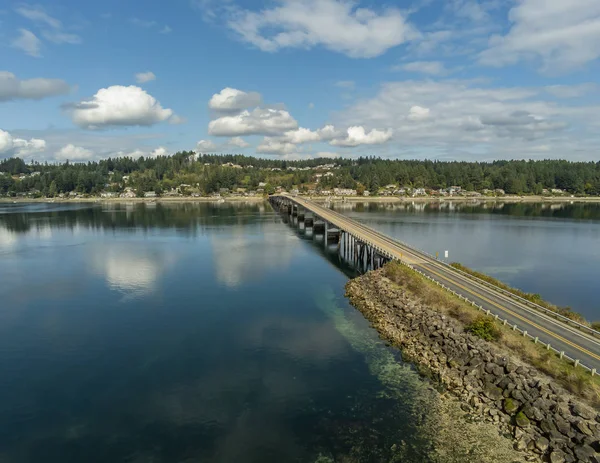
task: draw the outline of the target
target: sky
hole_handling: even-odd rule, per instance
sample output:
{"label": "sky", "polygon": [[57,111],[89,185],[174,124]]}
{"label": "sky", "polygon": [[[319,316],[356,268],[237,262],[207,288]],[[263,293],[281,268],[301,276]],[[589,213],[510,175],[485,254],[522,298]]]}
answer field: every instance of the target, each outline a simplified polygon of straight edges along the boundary
{"label": "sky", "polygon": [[574,161],[600,161],[600,0],[397,0],[390,2],[355,0],[144,0],[107,0],[100,2],[60,0],[26,3],[5,1],[0,2],[0,158],[18,156],[28,161],[87,161],[118,156],[159,156],[186,149],[204,153],[238,153],[278,159],[374,156],[387,158],[480,161],[500,159],[566,159]]}

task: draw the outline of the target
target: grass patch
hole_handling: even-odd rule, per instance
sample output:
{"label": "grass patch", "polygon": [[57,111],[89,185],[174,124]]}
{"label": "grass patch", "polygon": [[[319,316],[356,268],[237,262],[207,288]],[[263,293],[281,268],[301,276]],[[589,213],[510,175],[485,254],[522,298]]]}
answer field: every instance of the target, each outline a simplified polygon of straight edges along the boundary
{"label": "grass patch", "polygon": [[549,376],[566,389],[596,407],[600,407],[600,376],[593,376],[581,367],[577,368],[540,344],[536,344],[513,330],[490,318],[483,317],[479,310],[438,286],[411,269],[393,260],[383,267],[383,272],[386,277],[416,298],[420,300],[423,305],[431,309],[448,315],[460,321],[467,328],[481,326],[478,320],[485,318],[485,327],[482,332],[496,331],[500,334],[496,337],[492,335],[489,341],[509,351],[511,355],[528,363]]}
{"label": "grass patch", "polygon": [[451,266],[463,272],[487,282],[529,301],[561,315],[569,319],[593,328],[595,324],[597,331],[600,327],[600,322],[591,323],[580,314],[574,311],[569,307],[559,307],[542,299],[541,295],[536,293],[528,293],[518,289],[511,287],[499,280],[482,273],[469,268],[459,263],[450,263]]}
{"label": "grass patch", "polygon": [[489,341],[496,341],[500,340],[502,336],[502,332],[491,319],[481,316],[465,327],[466,331],[471,333],[479,337],[484,340]]}

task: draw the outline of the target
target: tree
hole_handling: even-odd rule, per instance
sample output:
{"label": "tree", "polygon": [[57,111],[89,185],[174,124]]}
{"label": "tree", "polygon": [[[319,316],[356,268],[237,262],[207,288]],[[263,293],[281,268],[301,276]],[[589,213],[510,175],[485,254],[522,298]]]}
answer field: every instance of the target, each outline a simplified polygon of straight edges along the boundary
{"label": "tree", "polygon": [[56,196],[58,191],[56,183],[57,182],[53,180],[50,184],[47,195],[50,197],[54,197]]}

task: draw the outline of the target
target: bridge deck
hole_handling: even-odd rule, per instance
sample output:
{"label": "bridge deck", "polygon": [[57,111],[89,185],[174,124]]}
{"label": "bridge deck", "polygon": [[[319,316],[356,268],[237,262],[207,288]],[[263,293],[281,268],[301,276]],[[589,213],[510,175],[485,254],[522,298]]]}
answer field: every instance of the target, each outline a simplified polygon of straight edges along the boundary
{"label": "bridge deck", "polygon": [[480,283],[445,264],[441,263],[422,252],[397,241],[359,222],[304,198],[281,195],[285,198],[308,210],[341,230],[374,247],[381,255],[394,259],[399,259],[409,264],[416,269],[494,314],[498,315],[513,325],[518,325],[520,329],[525,330],[532,336],[536,337],[572,358],[580,360],[583,365],[600,371],[600,341],[593,336],[511,298],[501,292]]}

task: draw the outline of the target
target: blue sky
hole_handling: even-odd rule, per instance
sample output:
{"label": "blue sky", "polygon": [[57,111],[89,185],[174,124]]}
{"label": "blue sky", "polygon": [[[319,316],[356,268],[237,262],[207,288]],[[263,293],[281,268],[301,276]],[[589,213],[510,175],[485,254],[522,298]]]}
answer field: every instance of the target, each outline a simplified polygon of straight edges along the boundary
{"label": "blue sky", "polygon": [[564,158],[574,160],[600,160],[599,146],[600,4],[597,0],[485,0],[424,0],[392,2],[329,0],[278,0],[267,3],[249,0],[205,0],[80,2],[62,0],[39,3],[8,2],[0,6],[0,157],[20,156],[28,160],[92,160],[110,156],[167,154],[183,149],[204,152],[233,152],[290,159],[330,156],[378,155],[383,157],[475,160]]}

